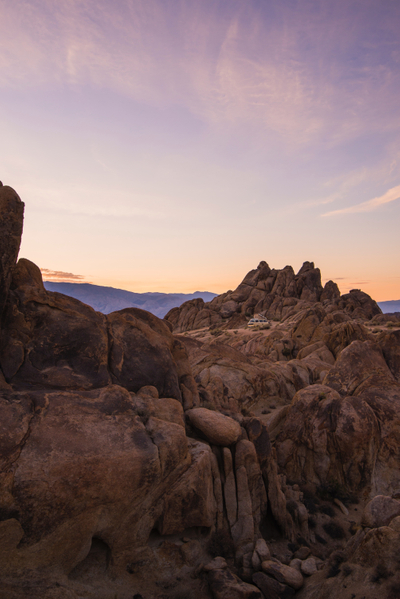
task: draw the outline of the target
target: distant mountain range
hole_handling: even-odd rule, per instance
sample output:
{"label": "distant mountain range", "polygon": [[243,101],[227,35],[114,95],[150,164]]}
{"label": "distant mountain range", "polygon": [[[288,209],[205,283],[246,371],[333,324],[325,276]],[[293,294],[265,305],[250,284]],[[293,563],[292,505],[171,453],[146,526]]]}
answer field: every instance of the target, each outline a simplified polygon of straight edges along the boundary
{"label": "distant mountain range", "polygon": [[[137,293],[110,287],[101,286],[85,283],[61,283],[44,281],[44,285],[47,290],[61,293],[68,296],[73,297],[91,306],[97,311],[107,314],[114,311],[129,307],[137,307],[148,311],[162,319],[172,307],[177,307],[186,301],[197,298],[201,298],[206,302],[211,301],[217,294],[205,291],[203,292],[197,291],[191,294],[177,293],[161,293],[155,292],[141,293]],[[377,302],[383,313],[400,312],[400,300]]]}
{"label": "distant mountain range", "polygon": [[392,301],[377,302],[380,308],[384,314],[389,313],[400,312],[400,300],[390,300]]}
{"label": "distant mountain range", "polygon": [[148,311],[162,319],[171,308],[179,306],[186,301],[197,298],[201,298],[206,302],[210,301],[217,295],[210,292],[203,292],[197,291],[191,294],[177,293],[159,293],[155,292],[141,293],[136,293],[124,290],[85,283],[69,283],[51,282],[45,281],[44,286],[49,291],[58,292],[77,299],[91,306],[97,311],[107,314],[115,311],[130,307],[140,308]]}

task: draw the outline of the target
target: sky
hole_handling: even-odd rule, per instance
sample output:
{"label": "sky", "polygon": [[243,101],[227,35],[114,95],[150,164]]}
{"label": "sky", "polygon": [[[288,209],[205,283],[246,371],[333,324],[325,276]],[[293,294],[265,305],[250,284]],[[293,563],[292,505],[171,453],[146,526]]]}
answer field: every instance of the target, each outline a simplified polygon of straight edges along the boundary
{"label": "sky", "polygon": [[313,261],[321,270],[323,281],[336,280],[342,293],[358,287],[378,301],[400,299],[400,1],[394,0],[79,0],[0,0],[0,179],[15,189],[25,203],[24,232],[20,255],[38,264],[47,280],[87,282],[135,291],[186,292],[205,290],[221,293],[237,286],[247,272],[264,260],[274,269],[292,265],[296,273],[304,261]]}

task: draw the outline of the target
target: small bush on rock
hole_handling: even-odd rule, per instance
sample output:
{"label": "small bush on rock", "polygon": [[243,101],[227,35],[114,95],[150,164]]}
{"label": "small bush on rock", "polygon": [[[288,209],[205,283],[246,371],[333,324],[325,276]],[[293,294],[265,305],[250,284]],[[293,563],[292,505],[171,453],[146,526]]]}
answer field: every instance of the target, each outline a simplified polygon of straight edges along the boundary
{"label": "small bush on rock", "polygon": [[223,556],[221,557],[227,558],[234,557],[235,549],[233,541],[230,535],[227,531],[224,530],[213,533],[208,543],[208,553],[213,557]]}
{"label": "small bush on rock", "polygon": [[332,518],[335,516],[335,511],[332,506],[328,505],[321,505],[319,509],[320,512]]}
{"label": "small bush on rock", "polygon": [[345,532],[342,527],[341,525],[334,521],[331,521],[323,525],[323,528],[326,533],[333,539],[337,540],[344,539],[345,537]]}
{"label": "small bush on rock", "polygon": [[309,529],[313,530],[315,529],[317,524],[315,518],[314,519],[311,515],[310,517],[309,515],[308,522]]}
{"label": "small bush on rock", "polygon": [[219,336],[222,335],[223,331],[219,329],[215,329],[210,331],[211,335],[215,336]]}
{"label": "small bush on rock", "polygon": [[316,514],[318,510],[319,501],[314,494],[307,490],[303,490],[303,502],[306,508],[310,514]]}
{"label": "small bush on rock", "polygon": [[385,580],[393,576],[393,572],[389,571],[386,566],[384,562],[380,561],[375,567],[373,575],[371,577],[371,582],[378,583],[379,583],[383,580]]}
{"label": "small bush on rock", "polygon": [[345,564],[342,568],[342,572],[344,576],[345,577],[349,576],[353,571],[353,569],[347,564]]}
{"label": "small bush on rock", "polygon": [[389,592],[388,599],[398,599],[400,596],[400,580],[397,580],[391,584],[389,588]]}
{"label": "small bush on rock", "polygon": [[318,542],[323,545],[326,545],[327,543],[326,539],[322,537],[316,533],[315,536],[315,537],[317,541]]}
{"label": "small bush on rock", "polygon": [[286,502],[286,508],[287,510],[293,518],[295,518],[297,509],[297,505],[296,501],[292,500],[290,500]]}
{"label": "small bush on rock", "polygon": [[326,576],[326,578],[330,578],[335,577],[339,574],[340,570],[340,567],[344,560],[344,556],[342,552],[338,551],[332,554],[329,561]]}
{"label": "small bush on rock", "polygon": [[357,503],[357,498],[353,495],[344,487],[339,483],[335,481],[331,481],[328,483],[321,484],[317,491],[318,496],[323,500],[332,501],[336,498],[345,503]]}

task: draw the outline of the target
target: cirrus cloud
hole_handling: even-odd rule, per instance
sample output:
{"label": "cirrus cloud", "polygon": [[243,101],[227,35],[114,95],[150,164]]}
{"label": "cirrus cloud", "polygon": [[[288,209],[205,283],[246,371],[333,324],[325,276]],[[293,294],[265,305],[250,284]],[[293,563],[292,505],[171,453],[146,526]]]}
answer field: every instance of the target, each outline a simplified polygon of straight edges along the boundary
{"label": "cirrus cloud", "polygon": [[336,215],[353,213],[366,212],[374,211],[383,205],[400,199],[400,185],[396,186],[396,187],[389,189],[386,193],[382,195],[356,205],[351,206],[333,211],[320,215],[324,217]]}

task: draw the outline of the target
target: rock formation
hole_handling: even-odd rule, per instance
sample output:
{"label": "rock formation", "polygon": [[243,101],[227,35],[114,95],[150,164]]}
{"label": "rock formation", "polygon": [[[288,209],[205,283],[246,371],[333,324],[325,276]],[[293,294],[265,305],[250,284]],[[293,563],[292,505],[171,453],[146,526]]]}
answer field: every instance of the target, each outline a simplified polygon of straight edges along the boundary
{"label": "rock formation", "polygon": [[[134,307],[103,315],[75,299],[45,290],[38,267],[24,258],[16,262],[22,228],[23,204],[12,189],[0,186],[1,233],[0,442],[0,599],[132,599],[176,599],[183,596],[195,599],[262,599],[293,597],[307,599],[399,597],[400,580],[397,575],[400,544],[400,340],[397,322],[380,318],[378,305],[358,289],[342,296],[332,281],[322,287],[319,270],[306,262],[296,276],[290,266],[275,272],[264,262],[248,274],[236,290],[219,296],[207,304],[196,299],[169,313],[165,321]],[[257,311],[277,319],[258,331],[245,328],[247,316]]]}
{"label": "rock formation", "polygon": [[12,270],[18,255],[22,233],[24,204],[14,190],[10,187],[1,185],[0,188],[0,319],[2,314],[7,298],[11,280]]}
{"label": "rock formation", "polygon": [[290,265],[281,270],[271,269],[266,262],[262,261],[255,270],[250,271],[236,289],[218,296],[206,303],[201,299],[191,300],[169,311],[164,318],[172,324],[175,333],[213,326],[225,328],[234,328],[246,322],[254,314],[260,313],[270,319],[284,320],[300,311],[317,304],[323,306],[326,313],[342,309],[353,317],[368,318],[381,313],[376,303],[367,294],[355,289],[342,297],[335,282],[329,281],[322,287],[320,270],[314,267],[314,262],[305,262],[296,275]]}

